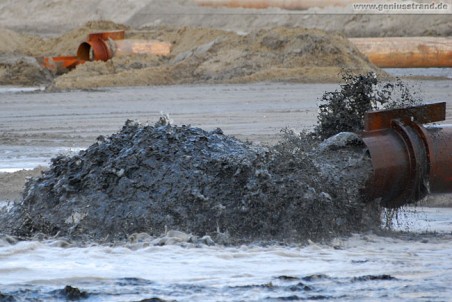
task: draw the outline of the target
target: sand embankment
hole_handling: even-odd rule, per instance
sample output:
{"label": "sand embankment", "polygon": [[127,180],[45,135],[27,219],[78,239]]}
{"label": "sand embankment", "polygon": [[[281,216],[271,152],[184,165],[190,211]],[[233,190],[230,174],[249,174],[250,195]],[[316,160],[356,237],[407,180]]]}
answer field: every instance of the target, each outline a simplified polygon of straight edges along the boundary
{"label": "sand embankment", "polygon": [[[345,37],[428,36],[450,36],[452,32],[449,15],[402,15],[358,14],[349,7],[329,7],[292,11],[275,8],[261,9],[222,8],[200,7],[190,0],[147,1],[139,0],[129,0],[118,3],[109,0],[91,1],[47,0],[33,0],[22,3],[8,0],[0,2],[0,85],[50,85],[56,88],[91,88],[103,86],[118,86],[193,83],[227,83],[267,81],[330,82],[338,80],[338,71],[342,68],[365,72],[376,69],[347,42]],[[119,29],[128,29],[127,38],[156,38],[173,43],[173,52],[170,58],[140,57],[117,58],[107,63],[92,63],[81,66],[75,71],[55,80],[50,73],[40,68],[34,57],[69,55],[74,55],[80,42],[84,40],[87,33],[99,30]]]}
{"label": "sand embankment", "polygon": [[[3,53],[0,65],[0,84],[29,85],[46,84],[58,89],[91,88],[114,86],[160,85],[202,83],[244,83],[268,81],[303,82],[336,82],[340,80],[340,71],[346,69],[356,73],[365,73],[373,71],[381,75],[385,74],[372,64],[342,35],[324,32],[320,30],[282,27],[254,30],[246,34],[241,34],[215,29],[188,27],[158,27],[138,30],[108,21],[90,22],[81,27],[54,38],[41,38],[6,30],[0,31],[0,39],[15,42],[5,47],[0,46],[0,53]],[[74,55],[78,46],[90,32],[113,30],[127,29],[127,39],[153,39],[170,42],[173,46],[170,57],[160,57],[149,55],[139,55],[116,57],[106,62],[89,62],[62,76],[54,77],[48,71],[41,69],[34,58],[43,56]]]}

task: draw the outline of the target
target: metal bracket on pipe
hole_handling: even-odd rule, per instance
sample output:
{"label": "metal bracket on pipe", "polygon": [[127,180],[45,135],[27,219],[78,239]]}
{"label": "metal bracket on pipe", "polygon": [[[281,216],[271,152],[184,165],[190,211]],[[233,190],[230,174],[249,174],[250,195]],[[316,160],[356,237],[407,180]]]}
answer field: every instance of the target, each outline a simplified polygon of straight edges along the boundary
{"label": "metal bracket on pipe", "polygon": [[413,107],[396,109],[373,111],[375,112],[367,112],[365,115],[364,125],[365,131],[370,131],[388,128],[391,128],[391,122],[396,119],[400,120],[404,123],[411,123],[423,124],[442,121],[446,120],[446,103],[444,102],[431,104],[421,105]]}

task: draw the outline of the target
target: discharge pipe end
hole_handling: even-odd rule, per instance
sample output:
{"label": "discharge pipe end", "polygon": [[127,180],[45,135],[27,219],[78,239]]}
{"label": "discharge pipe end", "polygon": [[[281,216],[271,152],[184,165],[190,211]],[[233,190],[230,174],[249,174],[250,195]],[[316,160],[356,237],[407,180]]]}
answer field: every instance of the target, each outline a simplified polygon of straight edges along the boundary
{"label": "discharge pipe end", "polygon": [[423,126],[422,124],[436,122],[445,120],[446,103],[444,102],[401,109],[374,111],[365,114],[365,130],[360,134],[370,153],[373,169],[373,173],[366,186],[365,193],[369,200],[379,200],[382,206],[389,208],[395,208],[418,201],[430,193],[452,193],[452,125]]}

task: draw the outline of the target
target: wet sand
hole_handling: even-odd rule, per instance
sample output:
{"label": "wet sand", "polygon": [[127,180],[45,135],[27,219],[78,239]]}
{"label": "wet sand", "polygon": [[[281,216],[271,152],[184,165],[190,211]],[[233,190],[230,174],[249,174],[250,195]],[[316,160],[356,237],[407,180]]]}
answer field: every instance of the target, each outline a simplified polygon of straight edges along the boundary
{"label": "wet sand", "polygon": [[2,145],[15,145],[69,147],[85,147],[94,142],[95,138],[100,135],[108,135],[119,130],[127,119],[154,123],[162,113],[167,113],[176,125],[188,124],[210,130],[220,127],[225,133],[243,139],[257,141],[274,142],[280,130],[286,126],[300,130],[304,127],[310,127],[316,123],[317,100],[325,90],[334,90],[340,86],[333,84],[256,84],[254,85],[215,85],[120,88],[86,91],[75,91],[59,93],[27,93],[2,95],[0,100],[2,109],[0,113],[2,135],[0,141]]}
{"label": "wet sand", "polygon": [[[239,138],[272,143],[276,141],[280,130],[286,127],[293,128],[298,131],[315,126],[318,102],[324,91],[332,91],[339,88],[339,84],[295,84],[261,83],[242,85],[183,85],[128,88],[114,88],[54,93],[10,93],[0,94],[0,105],[2,109],[0,113],[0,144],[4,146],[11,145],[69,147],[85,147],[92,143],[98,135],[108,135],[119,130],[127,119],[154,123],[162,113],[169,114],[176,125],[188,124],[210,130],[220,127],[227,134]],[[447,122],[452,122],[452,80],[442,81],[408,81],[420,98],[427,102],[435,102],[444,101],[448,103]]]}

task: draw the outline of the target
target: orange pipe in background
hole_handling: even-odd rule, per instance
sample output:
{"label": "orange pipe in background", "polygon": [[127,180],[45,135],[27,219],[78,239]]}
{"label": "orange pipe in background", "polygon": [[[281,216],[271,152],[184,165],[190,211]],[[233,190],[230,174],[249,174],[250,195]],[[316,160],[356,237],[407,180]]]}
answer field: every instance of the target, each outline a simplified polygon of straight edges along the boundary
{"label": "orange pipe in background", "polygon": [[304,10],[316,7],[320,8],[334,6],[342,6],[342,7],[350,5],[354,3],[362,3],[373,2],[370,0],[362,0],[360,1],[352,0],[287,0],[194,0],[195,3],[200,6],[217,7],[242,8],[263,9],[274,7],[275,8],[279,8],[291,10]]}
{"label": "orange pipe in background", "polygon": [[46,68],[52,72],[56,74],[61,74],[66,72],[71,69],[75,68],[75,66],[81,63],[81,62],[77,56],[60,56],[58,57],[51,57],[39,58],[38,61]]}
{"label": "orange pipe in background", "polygon": [[90,34],[89,39],[81,44],[80,45],[77,51],[77,57],[82,60],[87,61],[92,61],[97,60],[106,61],[115,56],[131,55],[136,54],[146,54],[162,56],[168,56],[171,51],[171,43],[152,40],[143,40],[125,39],[127,40],[118,39],[118,40],[109,38],[105,39],[105,33],[99,33],[97,34]]}
{"label": "orange pipe in background", "polygon": [[125,40],[125,31],[116,31],[92,33],[88,35],[87,40],[79,45],[76,56],[66,56],[41,58],[40,61],[43,66],[56,74],[60,74],[74,68],[79,64],[83,64],[87,61],[106,61],[116,56],[139,54],[147,54],[161,56],[168,56],[171,51],[171,43],[152,40]]}
{"label": "orange pipe in background", "polygon": [[349,38],[350,42],[356,46],[358,50],[368,57],[369,61],[381,68],[416,68],[439,67],[452,67],[452,38],[446,37],[386,37],[384,38]]}
{"label": "orange pipe in background", "polygon": [[99,39],[89,40],[80,44],[77,52],[77,56],[80,60],[85,61],[107,61],[113,57],[113,53],[109,45],[108,41],[103,40]]}
{"label": "orange pipe in background", "polygon": [[162,42],[154,40],[141,40],[128,39],[122,40],[114,41],[113,52],[115,56],[121,56],[135,54],[150,54],[160,56],[168,56],[171,51],[171,43],[166,42]]}

